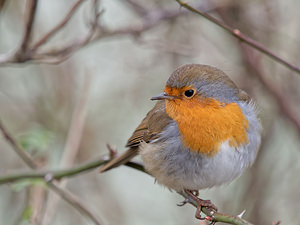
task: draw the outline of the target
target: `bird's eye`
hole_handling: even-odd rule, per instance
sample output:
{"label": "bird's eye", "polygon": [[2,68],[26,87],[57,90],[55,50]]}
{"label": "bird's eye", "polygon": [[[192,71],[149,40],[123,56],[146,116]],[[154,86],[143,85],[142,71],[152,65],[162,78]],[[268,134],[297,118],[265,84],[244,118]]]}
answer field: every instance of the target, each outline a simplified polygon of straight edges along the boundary
{"label": "bird's eye", "polygon": [[184,93],[185,96],[189,98],[191,98],[194,94],[195,91],[192,89],[188,89],[190,90],[186,90]]}

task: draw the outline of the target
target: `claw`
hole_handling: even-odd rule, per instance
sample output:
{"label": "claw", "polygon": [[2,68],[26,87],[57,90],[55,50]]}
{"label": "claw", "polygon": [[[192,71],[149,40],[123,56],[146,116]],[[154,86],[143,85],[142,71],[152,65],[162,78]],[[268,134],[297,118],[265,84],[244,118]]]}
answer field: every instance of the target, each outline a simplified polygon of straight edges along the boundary
{"label": "claw", "polygon": [[[197,202],[198,206],[196,212],[195,217],[200,220],[206,220],[209,218],[207,217],[201,217],[201,209],[202,207],[206,207],[212,209],[213,211],[217,211],[217,207],[213,204],[212,204],[210,200],[203,200],[197,197],[193,192],[194,191],[186,190],[185,189],[185,193],[189,195],[193,200]],[[212,221],[212,225],[214,221],[212,217],[209,217],[210,221]]]}
{"label": "claw", "polygon": [[177,204],[178,207],[179,205],[179,207],[183,206],[188,203],[190,203],[190,200],[189,199],[185,199],[185,200]]}

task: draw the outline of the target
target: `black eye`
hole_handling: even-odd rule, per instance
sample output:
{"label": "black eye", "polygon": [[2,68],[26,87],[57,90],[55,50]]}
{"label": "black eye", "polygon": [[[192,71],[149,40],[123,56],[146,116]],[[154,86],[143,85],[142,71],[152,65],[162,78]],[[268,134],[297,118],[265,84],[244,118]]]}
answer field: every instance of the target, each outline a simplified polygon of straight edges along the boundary
{"label": "black eye", "polygon": [[185,96],[189,98],[193,96],[194,94],[194,90],[190,89],[188,91],[187,89],[184,93]]}

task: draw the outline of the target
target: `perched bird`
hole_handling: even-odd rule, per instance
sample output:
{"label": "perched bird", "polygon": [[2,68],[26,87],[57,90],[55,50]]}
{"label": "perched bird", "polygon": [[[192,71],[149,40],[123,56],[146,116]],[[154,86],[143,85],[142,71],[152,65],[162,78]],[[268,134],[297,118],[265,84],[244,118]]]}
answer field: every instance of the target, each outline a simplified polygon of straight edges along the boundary
{"label": "perched bird", "polygon": [[151,98],[151,100],[158,100],[155,106],[148,113],[129,139],[126,146],[130,149],[114,159],[100,169],[100,173],[111,169],[127,162],[135,156],[140,153],[145,169],[154,176],[158,183],[177,191],[184,191],[198,201],[200,210],[202,206],[216,208],[213,204],[208,201],[196,198],[193,191],[220,185],[231,181],[239,175],[254,162],[261,140],[261,124],[258,118],[255,105],[247,93],[237,87],[229,77],[219,69],[207,65],[189,64],[178,68],[172,73],[167,82],[163,93]]}

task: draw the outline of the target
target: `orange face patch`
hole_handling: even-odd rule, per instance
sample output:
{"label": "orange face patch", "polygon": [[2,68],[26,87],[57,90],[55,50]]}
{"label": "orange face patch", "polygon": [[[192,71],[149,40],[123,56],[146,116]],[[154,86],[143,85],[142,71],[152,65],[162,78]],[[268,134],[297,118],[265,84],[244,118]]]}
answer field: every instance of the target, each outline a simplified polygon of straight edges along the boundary
{"label": "orange face patch", "polygon": [[164,93],[165,91],[168,95],[173,96],[175,96],[179,98],[183,97],[183,93],[187,90],[192,89],[190,88],[194,89],[193,87],[189,86],[181,88],[174,88],[166,86],[164,90]]}
{"label": "orange face patch", "polygon": [[170,95],[179,97],[172,100],[166,99],[166,113],[177,122],[182,138],[183,144],[192,150],[211,156],[215,155],[217,153],[221,143],[228,141],[229,145],[233,147],[238,147],[249,142],[246,129],[248,128],[248,121],[243,114],[241,108],[235,103],[231,103],[225,104],[211,98],[203,98],[200,96],[195,96],[190,99],[185,99],[182,93],[188,89],[184,88],[172,88],[166,87],[165,92]]}

